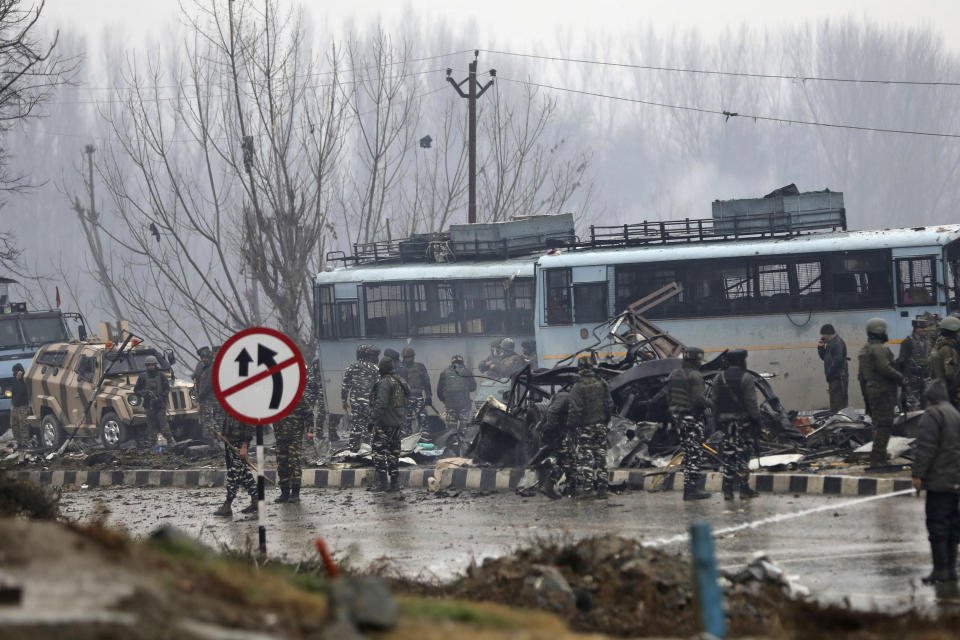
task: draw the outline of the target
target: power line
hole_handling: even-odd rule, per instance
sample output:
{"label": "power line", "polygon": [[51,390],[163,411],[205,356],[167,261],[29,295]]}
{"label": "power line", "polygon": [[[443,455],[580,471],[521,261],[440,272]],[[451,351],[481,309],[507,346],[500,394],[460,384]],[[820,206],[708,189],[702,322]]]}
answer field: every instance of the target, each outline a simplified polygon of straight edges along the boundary
{"label": "power line", "polygon": [[934,137],[953,138],[960,138],[960,134],[873,127],[856,125],[829,123],[735,112],[659,102],[606,94],[508,78],[498,75],[498,79],[505,81],[551,90],[571,93],[637,104],[723,116],[728,120],[734,117],[788,124],[806,125],[832,128]]}
{"label": "power line", "polygon": [[730,71],[634,64],[540,55],[494,50],[480,50],[488,53],[550,61],[554,61],[622,68],[697,74],[706,75],[724,76],[801,81],[816,81],[821,82],[896,85],[934,86],[960,87],[960,81],[929,81],[849,78],[825,76],[789,75]]}

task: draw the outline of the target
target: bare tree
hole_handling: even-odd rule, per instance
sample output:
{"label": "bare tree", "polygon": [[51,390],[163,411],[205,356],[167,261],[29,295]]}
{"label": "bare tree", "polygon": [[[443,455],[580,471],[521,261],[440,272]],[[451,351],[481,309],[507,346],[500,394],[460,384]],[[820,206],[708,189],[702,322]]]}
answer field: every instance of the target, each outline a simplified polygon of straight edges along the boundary
{"label": "bare tree", "polygon": [[[125,255],[123,267],[112,275],[135,320],[148,334],[188,349],[220,341],[238,327],[269,321],[296,340],[309,355],[315,347],[308,316],[311,277],[319,267],[324,244],[333,231],[330,209],[337,156],[342,145],[345,105],[340,88],[340,52],[334,47],[325,60],[314,59],[300,12],[278,12],[277,1],[220,3],[212,0],[183,9],[189,27],[182,58],[172,53],[168,68],[153,60],[142,66],[130,60],[124,89],[118,92],[123,107],[107,115],[118,142],[99,167],[123,233],[103,228]],[[261,316],[258,299],[262,291],[268,307]],[[171,76],[177,95],[168,96]]]}

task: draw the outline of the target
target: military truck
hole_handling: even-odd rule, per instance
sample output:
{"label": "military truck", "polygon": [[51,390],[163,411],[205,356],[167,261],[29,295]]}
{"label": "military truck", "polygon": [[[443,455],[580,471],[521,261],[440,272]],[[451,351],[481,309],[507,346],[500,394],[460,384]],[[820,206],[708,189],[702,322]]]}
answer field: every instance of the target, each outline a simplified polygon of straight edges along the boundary
{"label": "military truck", "polygon": [[157,357],[162,375],[169,375],[171,389],[168,400],[168,419],[173,435],[179,439],[200,437],[200,425],[198,403],[191,383],[175,378],[171,369],[172,353],[164,354],[135,340],[121,352],[116,344],[97,338],[46,344],[37,351],[25,375],[31,400],[30,428],[44,449],[57,449],[68,435],[84,438],[98,438],[105,448],[116,448],[133,436],[132,428],[147,423],[141,400],[133,391],[138,377],[146,371],[145,358],[151,355]]}
{"label": "military truck", "polygon": [[79,320],[78,333],[85,336],[85,328],[79,315],[75,313],[65,313],[58,309],[42,311],[28,311],[25,302],[11,302],[8,293],[10,284],[17,282],[8,278],[0,277],[0,434],[9,427],[11,409],[10,409],[13,381],[13,367],[19,363],[26,369],[38,348],[45,344],[69,340],[71,336],[67,328],[66,319],[73,318]]}

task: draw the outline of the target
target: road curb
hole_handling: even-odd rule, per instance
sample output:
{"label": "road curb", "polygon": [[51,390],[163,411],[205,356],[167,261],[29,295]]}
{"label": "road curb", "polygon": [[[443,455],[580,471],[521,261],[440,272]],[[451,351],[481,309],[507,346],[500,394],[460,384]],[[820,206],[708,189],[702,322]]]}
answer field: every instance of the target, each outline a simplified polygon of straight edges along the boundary
{"label": "road curb", "polygon": [[[224,486],[226,476],[225,470],[202,469],[184,470],[120,470],[116,471],[72,470],[43,471],[39,470],[3,471],[2,473],[43,485],[69,487],[108,487],[112,486],[200,488]],[[908,489],[912,486],[910,478],[871,477],[809,474],[771,474],[755,473],[750,475],[750,486],[762,493],[854,496],[870,496]],[[412,488],[427,488],[430,478],[437,477],[437,488],[507,491],[516,489],[525,471],[520,468],[495,469],[480,468],[444,469],[437,473],[432,467],[400,470],[400,485]],[[303,471],[302,486],[321,488],[356,488],[368,486],[373,481],[373,470],[368,468],[352,469],[308,469]],[[683,474],[648,475],[649,471],[617,469],[610,472],[610,482],[614,487],[621,485],[630,490],[680,490],[683,485]],[[722,476],[719,472],[709,472],[703,475],[702,486],[705,491],[720,492]],[[276,470],[269,470],[265,474],[276,481]]]}

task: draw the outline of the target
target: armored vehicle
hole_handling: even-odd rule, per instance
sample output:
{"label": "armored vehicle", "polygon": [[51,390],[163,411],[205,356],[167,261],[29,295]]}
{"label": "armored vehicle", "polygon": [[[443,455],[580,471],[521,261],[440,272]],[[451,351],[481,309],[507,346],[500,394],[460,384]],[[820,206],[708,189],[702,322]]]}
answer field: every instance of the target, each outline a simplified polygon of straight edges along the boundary
{"label": "armored vehicle", "polygon": [[171,389],[168,400],[168,420],[175,437],[179,439],[198,436],[199,422],[198,404],[190,383],[175,379],[171,369],[172,354],[163,354],[135,340],[122,352],[112,343],[93,338],[45,345],[37,351],[25,375],[31,400],[31,433],[38,434],[41,445],[48,449],[58,448],[68,434],[86,438],[98,438],[106,448],[115,448],[133,435],[131,428],[147,423],[141,400],[133,391],[140,374],[146,371],[144,360],[151,355],[158,359],[161,372],[171,378]]}

